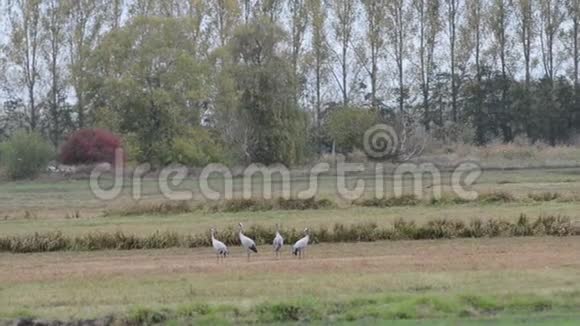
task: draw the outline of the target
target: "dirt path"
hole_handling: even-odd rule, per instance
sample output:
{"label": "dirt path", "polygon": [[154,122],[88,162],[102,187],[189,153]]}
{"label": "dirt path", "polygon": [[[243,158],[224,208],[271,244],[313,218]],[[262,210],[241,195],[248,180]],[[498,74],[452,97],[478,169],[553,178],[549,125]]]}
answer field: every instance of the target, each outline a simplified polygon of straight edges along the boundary
{"label": "dirt path", "polygon": [[289,256],[289,246],[282,259],[275,260],[268,246],[260,247],[260,255],[253,257],[250,263],[246,262],[245,254],[238,248],[232,248],[232,256],[224,263],[218,265],[211,249],[138,251],[125,252],[59,253],[21,255],[0,254],[0,282],[22,282],[59,280],[77,278],[123,276],[174,275],[194,273],[201,274],[274,272],[283,274],[300,272],[316,274],[329,273],[336,271],[358,273],[431,272],[460,271],[482,271],[571,268],[580,269],[580,237],[557,238],[545,237],[541,238],[527,238],[427,241],[406,241],[351,244],[315,245],[309,248],[306,260],[298,261]]}

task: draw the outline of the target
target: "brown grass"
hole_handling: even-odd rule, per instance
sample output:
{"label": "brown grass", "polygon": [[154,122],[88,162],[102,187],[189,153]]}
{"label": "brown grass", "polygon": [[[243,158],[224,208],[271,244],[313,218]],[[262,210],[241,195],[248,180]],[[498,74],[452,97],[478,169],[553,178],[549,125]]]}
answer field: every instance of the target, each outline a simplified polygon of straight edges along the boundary
{"label": "brown grass", "polygon": [[[462,238],[538,236],[568,236],[579,235],[578,231],[570,218],[563,216],[541,216],[536,219],[529,218],[524,213],[516,221],[472,219],[470,223],[459,220],[440,218],[428,221],[422,225],[400,218],[390,226],[381,226],[373,222],[364,222],[352,224],[335,223],[331,229],[323,225],[316,229],[311,229],[311,241],[316,243],[357,242],[368,242],[386,240],[416,240]],[[67,235],[60,231],[45,233],[36,233],[0,237],[0,252],[26,253],[60,251],[128,250],[155,249],[163,249],[179,247],[195,248],[211,245],[207,232],[192,234],[168,231],[156,231],[147,235],[138,235],[117,230],[116,232],[95,232],[73,236]],[[271,226],[254,224],[247,227],[246,234],[255,240],[257,244],[271,243],[276,230]],[[228,245],[238,244],[239,240],[236,228],[229,226],[218,233],[219,239]],[[294,227],[280,230],[288,242],[295,242],[303,236],[302,231]]]}
{"label": "brown grass", "polygon": [[289,245],[283,252],[281,260],[276,259],[268,246],[258,246],[259,254],[252,257],[250,262],[246,261],[245,252],[238,246],[231,247],[231,255],[224,264],[217,264],[212,248],[161,250],[163,251],[79,253],[62,253],[21,255],[0,254],[0,279],[7,282],[53,281],[74,278],[98,278],[110,276],[155,275],[166,275],[184,273],[220,275],[229,275],[233,273],[273,273],[287,275],[299,273],[350,272],[367,273],[474,271],[481,270],[494,271],[543,268],[549,266],[553,268],[564,266],[580,268],[580,242],[575,238],[531,238],[459,240],[380,242],[349,244],[322,244],[309,246],[305,260],[300,261],[291,256]]}

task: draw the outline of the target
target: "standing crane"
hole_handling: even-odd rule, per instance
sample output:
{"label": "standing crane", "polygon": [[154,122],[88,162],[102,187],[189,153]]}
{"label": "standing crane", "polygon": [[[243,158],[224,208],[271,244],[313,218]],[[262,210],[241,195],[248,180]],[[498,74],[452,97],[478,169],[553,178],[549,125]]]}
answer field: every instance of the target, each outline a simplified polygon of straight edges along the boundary
{"label": "standing crane", "polygon": [[279,256],[279,255],[284,243],[284,239],[280,233],[279,230],[279,226],[280,225],[276,224],[276,233],[275,237],[273,241],[273,246],[277,259]]}
{"label": "standing crane", "polygon": [[246,250],[247,252],[247,258],[249,262],[250,258],[251,252],[258,253],[257,248],[255,242],[251,239],[243,234],[244,228],[243,224],[239,223],[240,230],[239,232],[239,236],[241,244]]}
{"label": "standing crane", "polygon": [[215,228],[211,228],[211,235],[212,245],[216,253],[218,264],[221,257],[222,258],[228,257],[229,251],[227,247],[224,243],[220,241],[215,238]]}
{"label": "standing crane", "polygon": [[307,227],[303,232],[307,235],[301,239],[296,242],[293,247],[292,253],[296,256],[298,256],[300,260],[301,259],[307,246],[308,246],[310,238],[309,230]]}

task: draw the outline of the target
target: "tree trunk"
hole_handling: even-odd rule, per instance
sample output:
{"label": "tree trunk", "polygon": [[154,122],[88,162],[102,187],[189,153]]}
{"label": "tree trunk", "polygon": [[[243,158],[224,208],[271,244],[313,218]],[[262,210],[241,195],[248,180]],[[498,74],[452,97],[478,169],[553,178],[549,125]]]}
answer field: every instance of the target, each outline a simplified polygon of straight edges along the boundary
{"label": "tree trunk", "polygon": [[457,11],[456,4],[456,0],[447,0],[449,1],[448,5],[450,41],[451,82],[452,102],[452,116],[453,122],[457,122],[458,120],[457,95],[456,76],[456,60],[455,56],[456,36],[456,15]]}
{"label": "tree trunk", "polygon": [[342,90],[343,104],[345,107],[348,106],[348,87],[347,82],[348,78],[347,61],[347,56],[348,44],[347,42],[343,42],[342,49]]}

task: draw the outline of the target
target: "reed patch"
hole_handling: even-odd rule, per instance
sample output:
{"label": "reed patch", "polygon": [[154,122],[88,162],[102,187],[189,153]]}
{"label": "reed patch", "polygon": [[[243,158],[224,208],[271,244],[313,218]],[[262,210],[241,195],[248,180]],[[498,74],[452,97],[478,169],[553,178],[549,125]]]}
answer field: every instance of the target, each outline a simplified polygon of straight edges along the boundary
{"label": "reed patch", "polygon": [[[495,219],[474,219],[468,223],[458,220],[441,218],[419,225],[412,221],[398,219],[390,225],[380,225],[374,222],[366,222],[351,224],[336,223],[330,227],[322,226],[310,231],[313,243],[366,242],[389,240],[418,240],[464,238],[540,236],[567,236],[580,235],[580,231],[576,230],[570,218],[563,216],[542,216],[532,219],[523,214],[514,222]],[[61,232],[38,233],[0,237],[0,252],[22,253],[64,251],[127,250],[206,247],[211,245],[209,232],[194,234],[183,234],[167,231],[157,231],[145,236],[119,231],[110,233],[104,232],[95,232],[73,236],[66,235]],[[274,227],[255,224],[247,228],[246,235],[254,239],[258,245],[271,244],[276,231]],[[239,239],[236,228],[231,226],[220,230],[217,235],[219,239],[228,245],[239,245]],[[294,228],[284,228],[280,231],[285,237],[287,243],[292,243],[303,237],[302,230]]]}

